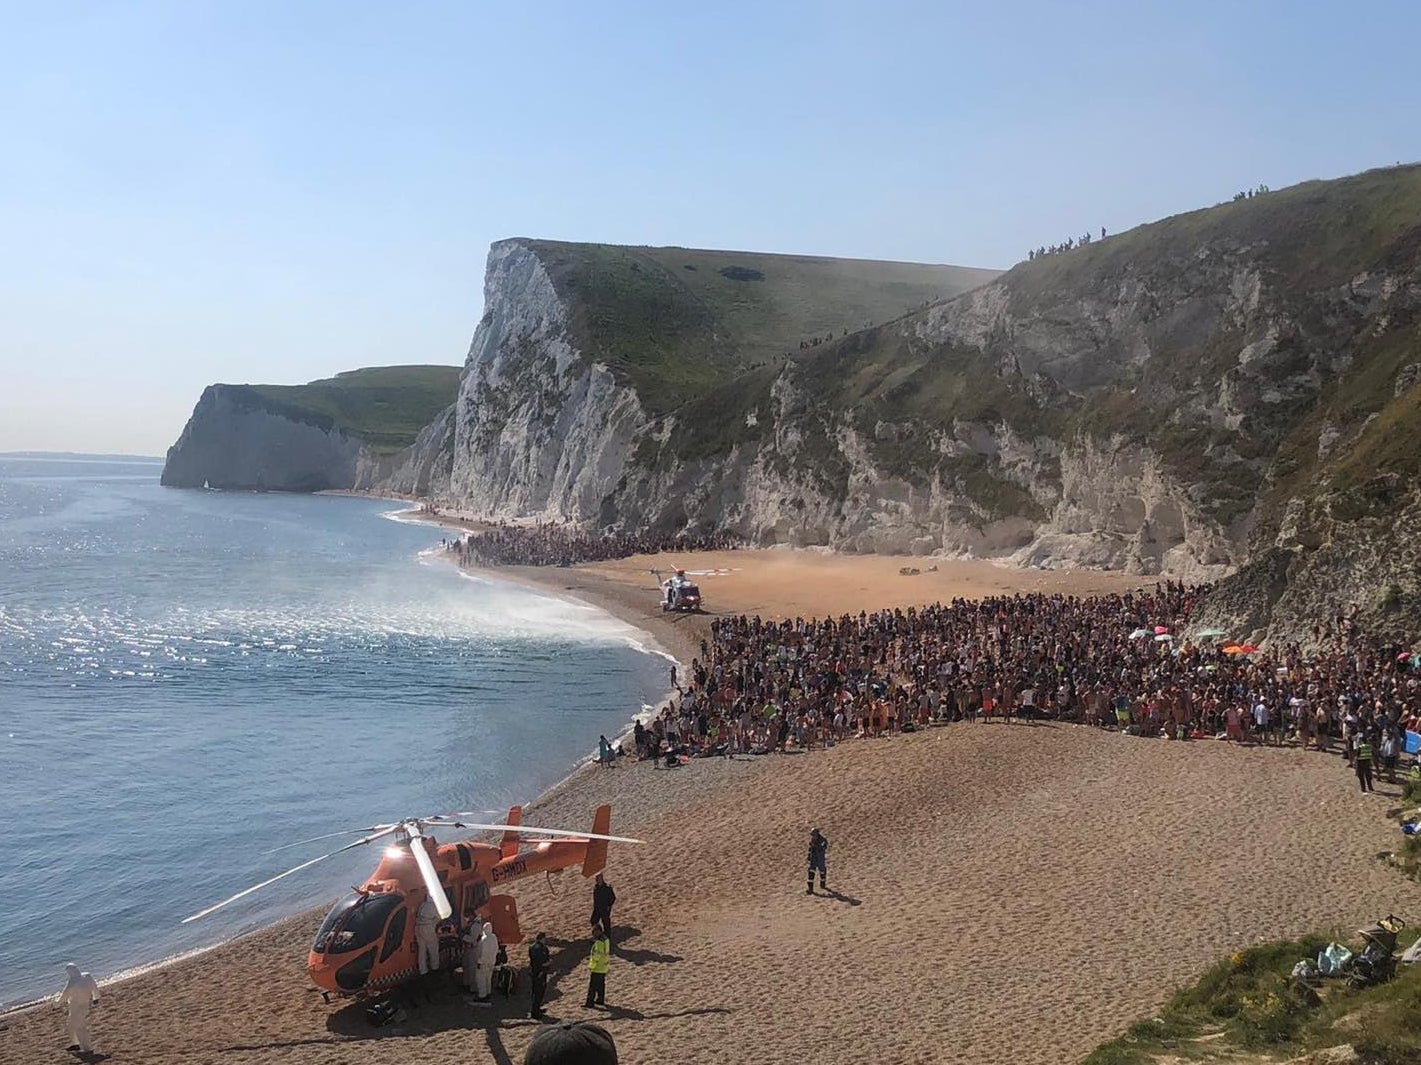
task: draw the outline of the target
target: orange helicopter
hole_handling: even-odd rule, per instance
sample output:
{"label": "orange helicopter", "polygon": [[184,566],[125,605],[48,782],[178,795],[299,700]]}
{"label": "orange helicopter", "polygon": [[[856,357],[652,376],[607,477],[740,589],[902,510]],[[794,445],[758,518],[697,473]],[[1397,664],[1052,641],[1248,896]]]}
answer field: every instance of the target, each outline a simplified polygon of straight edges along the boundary
{"label": "orange helicopter", "polygon": [[[460,813],[412,819],[356,830],[367,834],[339,849],[303,863],[184,919],[182,923],[198,920],[281,879],[348,850],[385,838],[392,838],[372,876],[333,906],[317,931],[306,963],[312,979],[323,992],[346,996],[383,995],[418,975],[415,916],[425,897],[433,898],[440,920],[463,930],[475,916],[492,923],[500,945],[515,945],[522,940],[514,897],[489,891],[536,873],[553,873],[578,865],[586,878],[604,869],[609,842],[637,844],[642,840],[609,835],[611,806],[603,805],[595,809],[591,833],[521,825],[521,806],[510,807],[506,824],[464,822]],[[435,828],[504,832],[498,845],[470,840],[439,845],[427,831]],[[443,969],[453,965],[459,952],[457,939],[441,937],[440,963]],[[548,837],[523,850],[522,834]],[[308,843],[346,833],[334,833],[302,841]]]}

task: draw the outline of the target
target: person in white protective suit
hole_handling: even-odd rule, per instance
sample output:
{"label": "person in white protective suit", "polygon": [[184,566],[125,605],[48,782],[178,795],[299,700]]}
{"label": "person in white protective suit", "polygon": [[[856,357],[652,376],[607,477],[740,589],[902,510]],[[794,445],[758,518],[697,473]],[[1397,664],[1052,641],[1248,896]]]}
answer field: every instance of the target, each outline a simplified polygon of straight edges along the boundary
{"label": "person in white protective suit", "polygon": [[99,1002],[98,984],[90,973],[80,971],[77,965],[71,962],[66,964],[65,968],[68,975],[68,981],[60,997],[60,1003],[67,1007],[66,1033],[69,1040],[69,1050],[87,1054],[92,1051],[91,1038],[88,1023],[91,1007]]}
{"label": "person in white protective suit", "polygon": [[476,999],[479,1004],[487,1004],[491,1003],[492,980],[493,972],[497,962],[498,940],[492,923],[485,922],[473,949],[475,955],[474,978]]}
{"label": "person in white protective suit", "polygon": [[421,975],[433,970],[438,970],[440,966],[438,925],[440,919],[436,905],[432,897],[426,897],[419,907],[416,917],[416,937],[418,956],[418,967]]}

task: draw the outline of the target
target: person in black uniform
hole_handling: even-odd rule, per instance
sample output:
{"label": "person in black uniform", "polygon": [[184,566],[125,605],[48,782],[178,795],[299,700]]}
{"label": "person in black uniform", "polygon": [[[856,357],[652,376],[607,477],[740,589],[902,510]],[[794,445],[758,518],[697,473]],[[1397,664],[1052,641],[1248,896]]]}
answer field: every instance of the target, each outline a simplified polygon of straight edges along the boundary
{"label": "person in black uniform", "polygon": [[816,869],[819,876],[820,890],[826,890],[826,861],[829,842],[817,827],[811,830],[808,853],[807,894],[814,894],[813,882]]}
{"label": "person in black uniform", "polygon": [[538,1020],[546,1015],[543,1009],[543,1003],[546,992],[550,959],[550,951],[545,942],[546,934],[539,931],[529,949],[529,959],[531,994],[530,1016]]}
{"label": "person in black uniform", "polygon": [[609,937],[612,924],[612,907],[616,900],[616,895],[611,885],[606,882],[602,874],[598,873],[595,878],[593,893],[593,905],[591,917],[591,923],[599,923],[607,929]]}

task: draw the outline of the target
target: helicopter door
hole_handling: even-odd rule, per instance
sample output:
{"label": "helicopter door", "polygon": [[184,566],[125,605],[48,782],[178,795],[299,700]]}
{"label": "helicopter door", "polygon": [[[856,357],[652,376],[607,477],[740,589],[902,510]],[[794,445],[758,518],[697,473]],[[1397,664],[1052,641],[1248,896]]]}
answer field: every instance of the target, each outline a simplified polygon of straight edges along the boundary
{"label": "helicopter door", "polygon": [[470,917],[477,911],[487,904],[489,897],[488,885],[485,881],[479,880],[465,886],[463,897],[462,915]]}
{"label": "helicopter door", "polygon": [[493,924],[500,944],[507,946],[520,943],[523,938],[519,923],[515,899],[508,895],[495,895],[489,901],[487,917]]}
{"label": "helicopter door", "polygon": [[402,907],[395,912],[386,931],[384,943],[378,961],[383,962],[399,949],[404,940],[406,922],[407,908]]}

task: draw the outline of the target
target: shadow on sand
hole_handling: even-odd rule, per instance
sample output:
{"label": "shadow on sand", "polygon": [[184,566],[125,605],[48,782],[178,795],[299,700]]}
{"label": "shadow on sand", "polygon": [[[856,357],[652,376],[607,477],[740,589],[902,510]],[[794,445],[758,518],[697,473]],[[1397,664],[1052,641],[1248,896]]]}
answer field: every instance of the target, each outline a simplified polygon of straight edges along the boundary
{"label": "shadow on sand", "polygon": [[[457,981],[451,970],[441,970],[402,986],[390,997],[402,1007],[399,1019],[382,1027],[372,1027],[366,1015],[370,1002],[355,1002],[336,1010],[327,1019],[328,1036],[254,1044],[236,1044],[221,1049],[224,1054],[387,1039],[420,1038],[447,1031],[483,1031],[490,1056],[498,1063],[511,1062],[501,1034],[502,1030],[538,1026],[541,1022],[527,1017],[529,1003],[525,973],[521,974],[518,990],[511,997],[495,996],[491,1005],[478,1006]],[[638,1021],[731,1012],[723,1007],[690,1008],[676,1012],[647,1014],[627,1007],[612,1006],[600,1011],[581,1009],[590,940],[562,940],[549,937],[547,942],[553,953],[545,1008],[549,1009],[548,1021],[583,1019],[598,1015]],[[640,928],[616,925],[613,930],[613,959],[633,965],[674,964],[683,960],[681,956],[626,945],[642,935]],[[561,1019],[554,1014],[559,1005],[569,1016]]]}
{"label": "shadow on sand", "polygon": [[862,900],[833,890],[822,890],[815,892],[814,897],[821,899],[843,903],[852,907],[856,907],[862,905]]}

